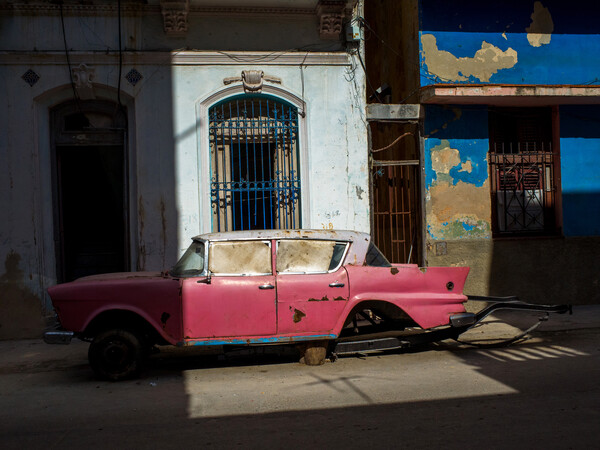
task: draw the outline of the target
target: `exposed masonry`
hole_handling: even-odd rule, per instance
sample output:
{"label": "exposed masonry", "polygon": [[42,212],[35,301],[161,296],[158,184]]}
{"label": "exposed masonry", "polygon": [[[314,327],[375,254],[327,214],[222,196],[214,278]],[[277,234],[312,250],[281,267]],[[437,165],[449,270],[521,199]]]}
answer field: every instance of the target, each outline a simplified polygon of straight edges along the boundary
{"label": "exposed masonry", "polygon": [[518,61],[517,52],[510,47],[505,51],[485,41],[482,42],[481,49],[477,51],[473,57],[456,57],[450,52],[438,49],[436,37],[431,34],[422,34],[421,41],[424,61],[427,66],[428,71],[433,75],[440,77],[444,81],[468,81],[470,77],[476,78],[483,82],[489,82],[492,75],[503,69],[508,69],[514,67]]}
{"label": "exposed masonry", "polygon": [[434,179],[427,188],[426,206],[427,220],[427,226],[430,237],[436,239],[456,239],[466,237],[489,237],[491,230],[491,210],[488,179],[487,174],[482,182],[474,173],[475,166],[482,162],[461,157],[460,150],[451,147],[449,141],[443,139],[440,144],[430,149],[432,170],[435,175]]}
{"label": "exposed masonry", "polygon": [[526,28],[528,41],[531,46],[536,47],[549,44],[551,40],[551,35],[554,30],[554,24],[549,9],[544,7],[540,1],[536,1],[534,4],[534,10],[531,16],[531,22],[530,26]]}

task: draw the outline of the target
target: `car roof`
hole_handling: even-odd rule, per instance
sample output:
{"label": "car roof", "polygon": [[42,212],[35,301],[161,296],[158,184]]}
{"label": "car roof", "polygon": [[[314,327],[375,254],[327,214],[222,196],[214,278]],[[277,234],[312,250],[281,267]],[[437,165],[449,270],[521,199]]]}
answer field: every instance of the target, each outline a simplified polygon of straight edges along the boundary
{"label": "car roof", "polygon": [[299,230],[263,230],[237,231],[213,233],[202,234],[192,238],[195,240],[218,241],[262,239],[301,239],[330,240],[348,242],[352,243],[346,255],[344,264],[353,265],[363,265],[365,258],[371,239],[369,234],[361,232],[346,230],[326,230],[303,229]]}
{"label": "car roof", "polygon": [[370,242],[370,236],[366,233],[347,230],[299,229],[287,229],[283,230],[258,230],[236,231],[209,233],[202,234],[194,237],[193,240],[206,240],[210,241],[233,240],[264,239],[307,239],[330,240],[355,242],[358,241]]}

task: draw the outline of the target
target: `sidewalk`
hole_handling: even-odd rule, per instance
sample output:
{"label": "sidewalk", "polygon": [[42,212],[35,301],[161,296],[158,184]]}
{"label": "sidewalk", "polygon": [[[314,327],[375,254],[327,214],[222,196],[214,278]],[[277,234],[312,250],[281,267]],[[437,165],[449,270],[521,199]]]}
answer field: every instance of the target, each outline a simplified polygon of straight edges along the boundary
{"label": "sidewalk", "polygon": [[[0,373],[40,370],[55,370],[88,364],[87,359],[88,343],[75,339],[68,345],[47,345],[40,339],[30,339],[28,340],[16,340],[0,341]],[[461,336],[466,340],[498,340],[511,338],[532,326],[539,321],[539,317],[544,317],[546,313],[506,310],[496,312],[484,320],[485,325],[474,328]],[[600,305],[573,306],[573,314],[550,314],[549,319],[545,321],[533,332],[533,336],[540,336],[546,333],[566,332],[589,329],[600,329]]]}

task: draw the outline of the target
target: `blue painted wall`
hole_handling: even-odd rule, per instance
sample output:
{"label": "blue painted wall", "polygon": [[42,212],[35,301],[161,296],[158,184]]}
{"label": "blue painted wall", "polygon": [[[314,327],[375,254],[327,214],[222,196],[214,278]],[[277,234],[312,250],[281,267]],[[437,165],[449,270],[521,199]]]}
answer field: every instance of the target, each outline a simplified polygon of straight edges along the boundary
{"label": "blue painted wall", "polygon": [[487,106],[453,107],[427,105],[425,111],[424,159],[426,192],[426,219],[429,238],[436,240],[457,239],[491,238],[489,177],[488,172],[487,153],[489,148],[487,110]]}
{"label": "blue painted wall", "polygon": [[[464,0],[453,2],[445,0],[420,0],[420,13],[421,85],[438,83],[547,84],[600,84],[600,27],[600,2],[588,2],[576,8],[569,3],[556,0],[544,0],[540,2],[549,11],[553,24],[550,42],[534,48],[528,41],[526,28],[531,25],[535,0],[491,2]],[[449,79],[432,72],[423,55],[422,35],[435,35],[438,50],[448,52],[458,58],[473,58],[476,52],[480,50],[484,41],[503,51],[514,50],[518,60],[513,67],[499,69],[488,81],[466,74],[467,80]]]}
{"label": "blue painted wall", "polygon": [[560,106],[560,139],[563,223],[564,236],[600,236],[600,104],[591,106]]}

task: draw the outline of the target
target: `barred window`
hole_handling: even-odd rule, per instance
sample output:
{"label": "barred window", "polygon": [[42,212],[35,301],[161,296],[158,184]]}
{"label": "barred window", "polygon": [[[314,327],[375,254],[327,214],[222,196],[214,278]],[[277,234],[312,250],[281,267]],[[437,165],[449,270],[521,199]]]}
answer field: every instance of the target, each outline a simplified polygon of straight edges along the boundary
{"label": "barred window", "polygon": [[489,159],[491,171],[491,181],[493,212],[493,231],[495,236],[508,235],[552,234],[557,231],[555,210],[557,184],[555,168],[559,161],[559,156],[554,150],[552,143],[552,108],[498,108],[490,111],[490,146]]}
{"label": "barred window", "polygon": [[214,231],[301,228],[300,208],[300,188],[298,114],[297,108],[290,104],[266,95],[254,96],[242,95],[215,105],[209,111],[209,134],[211,157],[211,199]]}

